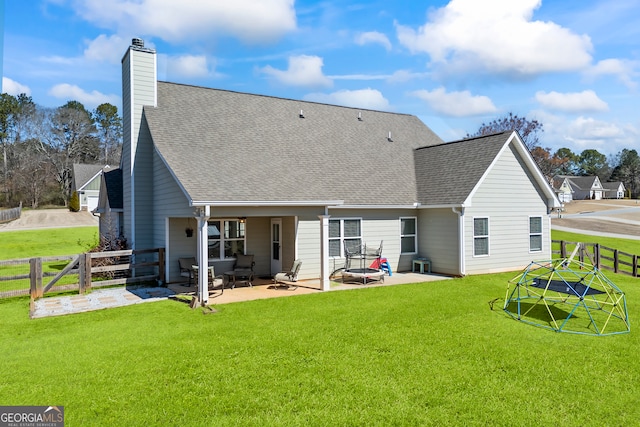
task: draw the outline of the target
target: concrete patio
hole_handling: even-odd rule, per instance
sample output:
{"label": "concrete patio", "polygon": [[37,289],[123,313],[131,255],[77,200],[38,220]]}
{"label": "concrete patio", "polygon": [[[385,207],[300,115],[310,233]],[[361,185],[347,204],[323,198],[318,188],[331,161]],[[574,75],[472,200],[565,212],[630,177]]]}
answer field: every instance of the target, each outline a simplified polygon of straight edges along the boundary
{"label": "concrete patio", "polygon": [[[209,292],[209,305],[232,303],[260,299],[281,297],[322,292],[319,280],[305,280],[294,283],[290,283],[290,287],[275,286],[271,279],[256,278],[251,287],[243,283],[232,289],[225,288],[223,293],[220,286]],[[365,284],[359,283],[343,283],[338,279],[331,282],[331,291],[358,289],[369,287],[389,286],[401,284],[416,283],[449,279],[451,277],[434,274],[423,274],[407,272],[405,273],[395,273],[391,276],[385,276],[384,282],[369,282]],[[169,284],[168,288],[179,295],[192,296],[196,294],[196,286],[185,283]]]}
{"label": "concrete patio", "polygon": [[[123,287],[92,290],[89,294],[41,298],[35,301],[31,318],[39,318],[64,315],[164,300],[171,298],[183,298],[187,301],[196,294],[196,287],[187,283],[174,283],[164,287],[145,288],[141,287]],[[269,279],[257,278],[251,287],[245,284],[239,285],[232,289],[224,289],[224,293],[219,287],[209,292],[209,305],[225,304],[252,300],[283,297],[321,292],[319,280],[308,280],[292,283],[290,287],[277,286]],[[393,276],[385,276],[384,282],[363,284],[343,283],[339,281],[332,281],[330,291],[361,289],[367,287],[391,286],[400,284],[417,283],[450,279],[451,277],[433,274],[408,273],[393,273]]]}

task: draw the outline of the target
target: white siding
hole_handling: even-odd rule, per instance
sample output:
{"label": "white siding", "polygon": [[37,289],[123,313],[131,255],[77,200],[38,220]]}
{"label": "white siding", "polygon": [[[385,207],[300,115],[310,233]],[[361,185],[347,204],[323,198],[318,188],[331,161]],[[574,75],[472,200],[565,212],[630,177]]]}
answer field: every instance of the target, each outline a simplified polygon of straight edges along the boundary
{"label": "white siding", "polygon": [[[465,240],[466,274],[475,274],[517,270],[524,267],[534,260],[547,260],[551,257],[549,221],[545,199],[517,155],[510,146],[499,158],[473,197],[472,206],[465,209]],[[489,256],[473,256],[473,217],[489,217]],[[543,236],[543,252],[530,253],[529,248],[529,216],[542,216]]]}

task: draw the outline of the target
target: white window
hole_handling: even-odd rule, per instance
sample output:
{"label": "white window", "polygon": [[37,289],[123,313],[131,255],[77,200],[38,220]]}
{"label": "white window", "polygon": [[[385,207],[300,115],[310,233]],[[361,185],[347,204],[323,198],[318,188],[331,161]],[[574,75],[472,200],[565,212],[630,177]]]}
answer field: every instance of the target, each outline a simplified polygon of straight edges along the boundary
{"label": "white window", "polygon": [[[234,258],[236,253],[245,253],[245,245],[246,241],[245,234],[245,223],[238,220],[210,220],[208,223],[208,259],[223,259]],[[224,250],[221,252],[221,247]]]}
{"label": "white window", "polygon": [[417,226],[416,228],[417,219],[414,217],[400,217],[400,224],[401,228],[400,232],[401,246],[401,253],[417,253]]}
{"label": "white window", "polygon": [[349,248],[354,250],[360,247],[362,240],[361,223],[361,219],[329,219],[329,257],[344,257],[344,244]]}
{"label": "white window", "polygon": [[489,255],[489,218],[474,218],[474,225],[473,229],[474,237],[474,256],[484,256]]}
{"label": "white window", "polygon": [[542,252],[542,219],[541,215],[536,217],[529,217],[529,236],[530,252]]}

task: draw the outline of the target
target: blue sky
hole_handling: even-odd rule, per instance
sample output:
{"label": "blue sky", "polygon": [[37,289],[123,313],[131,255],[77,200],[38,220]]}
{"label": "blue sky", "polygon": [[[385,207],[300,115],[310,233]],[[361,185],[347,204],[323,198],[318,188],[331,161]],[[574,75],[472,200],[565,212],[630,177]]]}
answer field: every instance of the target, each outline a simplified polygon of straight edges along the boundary
{"label": "blue sky", "polygon": [[6,0],[4,11],[3,93],[27,93],[41,106],[56,107],[75,99],[91,109],[106,101],[121,108],[121,59],[133,36],[141,38],[158,53],[159,80],[416,115],[445,140],[456,140],[476,131],[481,124],[510,112],[543,122],[542,145],[553,150],[566,146],[577,153],[592,148],[611,155],[626,147],[640,150],[640,95],[640,0],[462,0],[440,1],[380,0],[363,1],[223,0]]}

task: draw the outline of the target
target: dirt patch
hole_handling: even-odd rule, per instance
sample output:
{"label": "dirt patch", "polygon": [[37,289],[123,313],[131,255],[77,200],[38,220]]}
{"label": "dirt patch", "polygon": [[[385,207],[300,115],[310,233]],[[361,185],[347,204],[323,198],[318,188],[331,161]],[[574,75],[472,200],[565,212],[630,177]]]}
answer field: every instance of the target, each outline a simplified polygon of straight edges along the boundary
{"label": "dirt patch", "polygon": [[[556,214],[552,214],[551,221],[554,226],[566,227],[580,230],[603,233],[609,233],[633,236],[640,236],[640,204],[638,200],[586,200],[582,201],[575,201],[565,204],[561,219]],[[614,212],[618,210],[623,210],[625,211]],[[594,213],[598,217],[593,217]]]}
{"label": "dirt patch", "polygon": [[12,231],[32,229],[94,226],[98,226],[98,218],[86,211],[76,212],[71,212],[66,209],[43,209],[41,210],[23,210],[19,219],[6,223],[0,224],[0,231]]}
{"label": "dirt patch", "polygon": [[620,223],[597,219],[583,219],[561,218],[559,219],[552,219],[552,225],[556,226],[572,228],[587,231],[618,234],[625,235],[640,236],[640,225]]}

